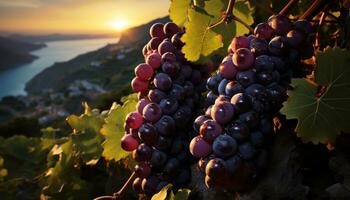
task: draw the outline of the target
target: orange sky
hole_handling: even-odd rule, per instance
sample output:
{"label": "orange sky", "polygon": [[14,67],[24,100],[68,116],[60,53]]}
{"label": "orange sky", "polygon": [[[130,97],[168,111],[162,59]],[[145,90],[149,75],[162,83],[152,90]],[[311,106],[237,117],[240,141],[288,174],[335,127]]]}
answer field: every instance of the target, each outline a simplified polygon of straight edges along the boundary
{"label": "orange sky", "polygon": [[167,15],[169,4],[169,0],[0,0],[0,31],[17,32],[40,33],[109,33],[116,30],[115,26],[122,26],[125,22],[129,27],[145,23],[155,18]]}

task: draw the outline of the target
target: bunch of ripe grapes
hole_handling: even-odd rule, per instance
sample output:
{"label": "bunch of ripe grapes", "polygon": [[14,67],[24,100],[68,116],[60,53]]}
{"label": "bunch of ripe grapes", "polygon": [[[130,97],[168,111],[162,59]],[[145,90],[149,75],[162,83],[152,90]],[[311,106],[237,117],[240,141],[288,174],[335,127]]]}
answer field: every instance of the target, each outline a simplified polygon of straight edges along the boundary
{"label": "bunch of ripe grapes", "polygon": [[261,23],[256,26],[253,34],[246,36],[240,36],[234,37],[229,47],[227,56],[223,59],[218,71],[207,80],[207,87],[209,91],[206,99],[208,107],[204,114],[197,117],[194,123],[194,128],[199,134],[190,142],[190,150],[193,156],[200,158],[198,165],[199,170],[205,174],[205,184],[210,188],[232,190],[244,190],[257,175],[259,171],[265,168],[268,162],[268,147],[271,142],[271,136],[273,132],[273,118],[282,106],[283,102],[287,99],[287,89],[293,76],[298,76],[303,60],[311,58],[314,54],[313,46],[309,36],[312,30],[311,24],[305,20],[299,20],[293,23],[284,15],[278,14],[270,17],[267,23]]}
{"label": "bunch of ripe grapes", "polygon": [[204,103],[199,103],[205,101],[201,94],[206,91],[206,81],[210,74],[210,65],[195,65],[187,61],[181,51],[183,44],[180,39],[184,32],[174,23],[169,22],[165,24],[157,23],[152,26],[150,30],[151,39],[143,49],[143,54],[145,58],[145,63],[139,64],[135,69],[135,77],[131,83],[133,90],[139,94],[139,100],[135,112],[128,113],[125,123],[125,129],[126,133],[121,142],[122,148],[127,151],[132,151],[132,157],[137,163],[134,171],[137,177],[133,183],[133,187],[136,192],[148,195],[152,195],[168,184],[172,184],[175,188],[178,186],[184,186],[190,179],[190,166],[193,159],[189,151],[189,143],[193,137],[192,124],[195,118],[203,108]]}

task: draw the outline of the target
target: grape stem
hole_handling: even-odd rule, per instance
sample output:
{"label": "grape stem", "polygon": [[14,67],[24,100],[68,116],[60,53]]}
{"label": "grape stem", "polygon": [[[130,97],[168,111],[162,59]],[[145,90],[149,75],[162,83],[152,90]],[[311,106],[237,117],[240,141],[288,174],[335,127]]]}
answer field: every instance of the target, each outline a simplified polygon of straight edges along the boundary
{"label": "grape stem", "polygon": [[233,12],[235,1],[236,0],[229,0],[229,2],[227,8],[222,17],[219,21],[209,26],[208,29],[210,29],[220,25],[224,23],[227,24],[231,23],[232,21],[236,21],[240,23],[246,27],[250,32],[253,32],[253,29],[246,23],[241,19],[234,15]]}
{"label": "grape stem", "polygon": [[124,194],[126,190],[130,185],[136,178],[136,174],[134,171],[130,176],[128,180],[125,183],[121,189],[117,192],[113,194],[113,197],[116,199],[120,197]]}
{"label": "grape stem", "polygon": [[322,12],[319,22],[319,24],[316,32],[315,41],[315,49],[317,49],[318,51],[319,47],[319,37],[321,29],[324,24],[324,22],[326,18],[327,14],[326,14],[329,8],[329,6],[327,6],[326,10]]}
{"label": "grape stem", "polygon": [[[328,2],[325,0],[315,0],[311,5],[299,18],[300,19],[307,19],[311,20],[315,15],[315,11],[321,8],[325,3],[329,3],[333,1]],[[317,13],[316,14],[317,16]]]}
{"label": "grape stem", "polygon": [[279,14],[284,15],[293,7],[291,6],[293,6],[300,0],[290,0],[282,9],[279,13]]}

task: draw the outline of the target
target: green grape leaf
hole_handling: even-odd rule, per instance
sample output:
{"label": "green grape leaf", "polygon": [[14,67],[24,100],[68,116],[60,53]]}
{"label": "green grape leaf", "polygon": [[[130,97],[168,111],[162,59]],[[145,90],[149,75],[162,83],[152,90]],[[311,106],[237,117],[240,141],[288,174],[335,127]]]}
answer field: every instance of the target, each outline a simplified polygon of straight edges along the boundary
{"label": "green grape leaf", "polygon": [[[217,33],[222,35],[223,40],[223,44],[224,44],[222,49],[226,52],[226,50],[230,44],[234,36],[249,33],[249,29],[240,23],[236,21],[232,21],[231,23],[227,24],[223,23],[213,28],[213,31]],[[249,25],[254,24],[253,11],[255,11],[251,8],[246,0],[239,0],[235,2],[235,3],[233,12],[235,16],[239,18]],[[214,21],[218,21],[222,16],[223,13],[226,9],[228,5],[228,1],[224,0],[216,1],[218,0],[209,0],[211,1],[206,1],[205,5],[205,9],[208,13],[214,17]]]}
{"label": "green grape leaf", "polygon": [[135,110],[135,108],[137,101],[132,99],[125,102],[123,106],[117,105],[115,102],[112,106],[109,112],[108,116],[105,120],[106,123],[102,126],[101,132],[105,138],[105,140],[102,145],[104,149],[103,152],[103,156],[108,160],[113,160],[113,159],[117,161],[128,156],[129,152],[124,151],[121,147],[120,143],[121,139],[124,135],[124,121],[127,114]]}
{"label": "green grape leaf", "polygon": [[158,192],[158,193],[152,196],[151,200],[166,200],[168,195],[168,191],[172,186],[173,185],[169,184],[165,186]]}
{"label": "green grape leaf", "polygon": [[333,143],[338,135],[342,132],[350,132],[350,121],[348,117],[350,113],[350,52],[337,48],[328,48],[323,52],[317,53],[316,58],[317,64],[315,72],[315,82],[318,84],[326,87],[325,91],[318,97],[316,97],[317,87],[304,79],[295,79],[291,82],[295,89],[289,92],[289,99],[285,102],[281,112],[287,116],[287,119],[298,119],[298,123],[296,129],[298,136],[302,138],[303,141],[316,143]]}
{"label": "green grape leaf", "polygon": [[188,17],[189,17],[188,21],[185,25],[186,29],[186,33],[182,37],[181,39],[185,44],[182,51],[185,55],[186,59],[190,61],[197,61],[201,55],[206,56],[210,55],[213,52],[223,46],[222,40],[221,36],[210,29],[207,28],[214,22],[212,17],[199,10],[199,9],[192,8],[188,10]]}
{"label": "green grape leaf", "polygon": [[169,12],[170,19],[179,26],[183,26],[187,20],[188,18],[188,9],[190,8],[192,1],[190,0],[171,0],[171,2]]}

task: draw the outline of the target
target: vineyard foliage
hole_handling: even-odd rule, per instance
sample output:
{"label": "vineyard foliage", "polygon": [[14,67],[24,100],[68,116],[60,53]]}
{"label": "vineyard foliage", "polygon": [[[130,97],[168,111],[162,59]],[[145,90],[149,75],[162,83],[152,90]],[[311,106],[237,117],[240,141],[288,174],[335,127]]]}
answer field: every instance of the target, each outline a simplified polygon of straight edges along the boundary
{"label": "vineyard foliage", "polygon": [[[129,153],[122,150],[120,141],[124,134],[124,120],[126,115],[134,110],[138,100],[136,93],[123,98],[120,104],[114,103],[109,110],[102,111],[90,108],[85,102],[83,105],[86,111],[80,116],[72,115],[67,118],[67,123],[72,127],[72,132],[63,136],[58,134],[59,130],[49,127],[42,130],[42,135],[39,139],[22,136],[13,136],[9,138],[0,137],[0,200],[21,199],[47,199],[51,197],[55,199],[90,199],[96,196],[95,188],[96,181],[106,180],[92,177],[86,171],[101,167],[106,171],[107,166],[111,166],[128,158]],[[297,119],[298,123],[295,130],[297,134],[304,142],[321,143],[334,143],[338,134],[350,132],[349,116],[350,112],[350,54],[348,50],[330,47],[320,51],[315,55],[316,64],[314,75],[311,79],[301,78],[293,79],[288,101],[284,103],[281,113],[286,115],[287,119]],[[250,31],[243,24],[236,21],[227,24],[222,23],[214,27],[209,27],[221,19],[228,5],[228,0],[171,0],[169,12],[170,19],[180,26],[185,28],[186,32],[181,39],[184,43],[183,52],[189,61],[198,62],[205,62],[217,55],[221,56],[225,55],[230,42],[234,36],[246,34]],[[273,13],[277,12],[285,5],[286,1],[280,1],[236,0],[233,13],[248,25],[252,25],[265,20]],[[171,189],[172,185],[167,185],[157,194],[151,200],[162,200],[167,199],[174,200],[187,199],[190,193],[190,189],[181,189],[174,193]],[[291,18],[305,11],[312,1],[300,1],[292,11]],[[336,29],[330,24],[330,28],[319,30],[325,35],[329,35]],[[333,44],[329,39],[320,40],[320,46],[327,46]],[[125,168],[133,169],[133,162],[127,162]],[[335,8],[334,15],[339,16],[338,12]],[[113,188],[115,192],[119,188]],[[122,182],[126,180],[116,180]]]}

